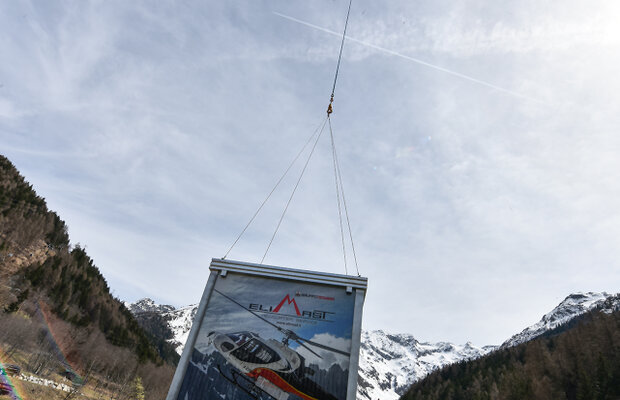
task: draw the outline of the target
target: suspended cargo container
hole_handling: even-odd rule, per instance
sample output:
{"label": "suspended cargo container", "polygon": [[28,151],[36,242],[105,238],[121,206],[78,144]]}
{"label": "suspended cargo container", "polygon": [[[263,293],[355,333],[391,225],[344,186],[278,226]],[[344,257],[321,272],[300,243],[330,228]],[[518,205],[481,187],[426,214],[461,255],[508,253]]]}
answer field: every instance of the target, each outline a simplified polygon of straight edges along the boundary
{"label": "suspended cargo container", "polygon": [[352,400],[356,398],[357,375],[363,305],[367,286],[367,278],[308,271],[218,259],[213,259],[210,267],[211,273],[166,400],[209,400],[218,399],[251,400]]}

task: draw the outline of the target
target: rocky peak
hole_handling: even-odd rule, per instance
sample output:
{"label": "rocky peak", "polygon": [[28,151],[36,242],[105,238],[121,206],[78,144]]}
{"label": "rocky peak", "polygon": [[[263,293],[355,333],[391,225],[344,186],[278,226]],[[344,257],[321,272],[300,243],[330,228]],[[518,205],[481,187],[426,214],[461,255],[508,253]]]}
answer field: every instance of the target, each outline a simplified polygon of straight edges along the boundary
{"label": "rocky peak", "polygon": [[539,322],[526,328],[503,343],[501,347],[511,347],[531,340],[547,331],[551,330],[569,321],[575,317],[604,304],[606,300],[610,295],[604,292],[580,292],[568,295],[561,303],[548,313],[544,315]]}
{"label": "rocky peak", "polygon": [[168,305],[160,305],[155,303],[152,299],[148,298],[144,298],[132,303],[125,302],[125,305],[134,315],[147,312],[152,313],[162,313],[171,311],[175,310],[175,307]]}

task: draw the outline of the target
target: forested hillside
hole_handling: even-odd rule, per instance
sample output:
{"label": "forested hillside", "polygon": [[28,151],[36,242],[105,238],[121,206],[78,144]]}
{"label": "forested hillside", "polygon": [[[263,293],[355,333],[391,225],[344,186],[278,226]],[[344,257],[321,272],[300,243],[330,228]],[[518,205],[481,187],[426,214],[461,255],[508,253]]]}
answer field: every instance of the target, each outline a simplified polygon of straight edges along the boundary
{"label": "forested hillside", "polygon": [[536,399],[599,400],[620,398],[620,311],[618,307],[620,299],[617,295],[609,299],[601,306],[529,342],[510,348],[498,350],[480,359],[458,363],[435,372],[413,385],[402,400],[456,399],[480,399],[507,400]]}
{"label": "forested hillside", "polygon": [[139,377],[145,386],[150,399],[164,398],[178,356],[170,345],[145,333],[122,302],[112,296],[106,281],[84,249],[79,246],[70,246],[66,225],[57,214],[48,210],[44,199],[38,196],[7,158],[0,156],[0,357],[21,361],[26,369],[37,375],[53,377],[58,371],[82,379],[88,376],[106,392],[118,392],[117,398],[129,398],[133,381]]}

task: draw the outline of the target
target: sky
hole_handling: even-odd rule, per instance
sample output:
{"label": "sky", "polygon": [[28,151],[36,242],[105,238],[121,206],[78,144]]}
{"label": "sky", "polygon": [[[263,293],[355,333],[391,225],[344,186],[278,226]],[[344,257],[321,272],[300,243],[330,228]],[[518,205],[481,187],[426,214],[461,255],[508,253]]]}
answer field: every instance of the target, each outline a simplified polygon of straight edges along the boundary
{"label": "sky", "polygon": [[[620,291],[620,159],[620,3],[616,1],[376,1],[354,0],[336,89],[332,122],[360,274],[370,278],[362,327],[412,334],[419,340],[496,345],[536,321],[573,291]],[[240,0],[232,2],[179,1],[0,1],[0,154],[6,155],[68,225],[72,243],[85,246],[118,298],[131,302],[146,296],[158,302],[180,306],[198,302],[208,278],[210,259],[222,257],[326,114],[348,2],[341,0]],[[264,263],[345,274],[329,136],[324,132]],[[305,155],[296,164],[227,258],[259,263],[303,166]],[[347,273],[356,274],[349,247]]]}

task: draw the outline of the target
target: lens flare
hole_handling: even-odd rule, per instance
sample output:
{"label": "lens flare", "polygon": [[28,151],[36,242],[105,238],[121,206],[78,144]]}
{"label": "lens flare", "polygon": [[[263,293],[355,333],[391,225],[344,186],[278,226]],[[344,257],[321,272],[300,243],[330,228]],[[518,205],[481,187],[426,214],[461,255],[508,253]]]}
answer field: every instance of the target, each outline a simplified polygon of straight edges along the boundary
{"label": "lens flare", "polygon": [[[37,307],[35,315],[40,322],[47,342],[54,356],[64,368],[63,375],[75,384],[82,385],[83,381],[82,377],[77,373],[74,367],[69,361],[60,344],[59,336],[54,331],[50,318],[50,314],[46,311],[46,307],[39,301]],[[4,367],[10,363],[9,357],[0,345],[0,384],[6,388],[10,388],[7,394],[11,400],[23,400],[21,393],[26,393],[20,379],[12,379]]]}
{"label": "lens flare", "polygon": [[24,391],[20,384],[16,385],[17,380],[9,378],[9,375],[5,369],[4,365],[9,363],[5,362],[8,358],[5,354],[1,347],[0,349],[0,384],[8,385],[11,391],[7,394],[9,395],[11,400],[21,400],[23,399],[19,393],[23,393]]}
{"label": "lens flare", "polygon": [[37,309],[37,314],[44,326],[45,336],[53,352],[57,359],[65,369],[63,375],[74,383],[79,385],[83,384],[83,379],[75,370],[73,365],[69,361],[66,356],[65,353],[59,344],[60,342],[52,327],[48,313],[45,312],[44,307],[39,300],[39,303]]}

